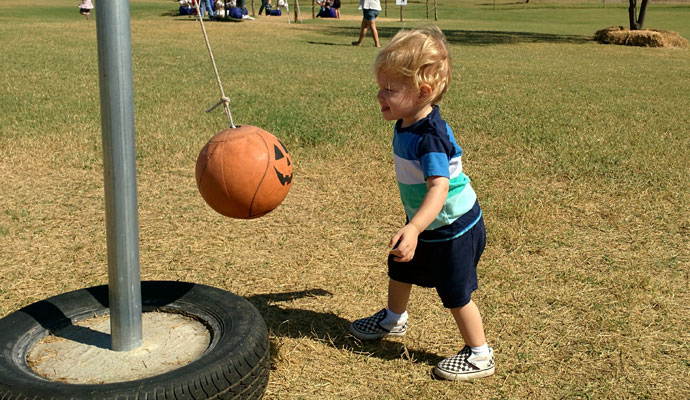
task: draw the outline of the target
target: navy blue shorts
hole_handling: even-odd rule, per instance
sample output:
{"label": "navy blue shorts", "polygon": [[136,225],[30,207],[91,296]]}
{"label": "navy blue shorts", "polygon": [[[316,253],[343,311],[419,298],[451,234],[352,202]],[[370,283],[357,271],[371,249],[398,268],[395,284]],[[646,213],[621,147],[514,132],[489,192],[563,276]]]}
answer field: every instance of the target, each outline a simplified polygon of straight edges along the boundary
{"label": "navy blue shorts", "polygon": [[476,268],[486,244],[486,233],[483,218],[480,218],[472,228],[457,238],[449,241],[435,242],[418,242],[414,257],[410,262],[394,262],[392,254],[388,259],[388,275],[393,280],[425,287],[436,288],[445,308],[453,308],[465,306],[471,299],[471,294],[478,288]]}

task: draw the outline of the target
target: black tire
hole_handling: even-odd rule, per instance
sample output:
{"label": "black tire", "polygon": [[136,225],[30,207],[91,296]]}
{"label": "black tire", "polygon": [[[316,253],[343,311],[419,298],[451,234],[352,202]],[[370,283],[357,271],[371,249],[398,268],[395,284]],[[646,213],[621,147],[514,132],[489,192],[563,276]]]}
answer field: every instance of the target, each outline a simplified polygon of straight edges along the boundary
{"label": "black tire", "polygon": [[34,373],[26,362],[26,355],[38,341],[50,333],[81,320],[108,313],[108,287],[104,285],[70,292],[37,302],[0,319],[0,400],[13,399],[128,399],[178,399],[257,399],[262,397],[268,382],[270,367],[270,354],[267,328],[258,310],[243,298],[217,288],[191,283],[163,281],[142,282],[143,312],[158,311],[181,313],[191,316],[205,324],[211,333],[211,344],[199,359],[177,369],[152,377],[125,382],[101,384],[70,384],[48,380]]}

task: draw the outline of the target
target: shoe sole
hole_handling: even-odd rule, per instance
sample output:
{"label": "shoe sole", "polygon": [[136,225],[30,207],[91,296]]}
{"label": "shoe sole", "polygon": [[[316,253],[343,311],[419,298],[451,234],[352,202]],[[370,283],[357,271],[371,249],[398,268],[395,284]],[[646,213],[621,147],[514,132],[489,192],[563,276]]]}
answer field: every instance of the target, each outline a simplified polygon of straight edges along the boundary
{"label": "shoe sole", "polygon": [[486,370],[470,373],[454,373],[442,370],[436,367],[435,367],[433,371],[436,376],[444,379],[453,381],[457,380],[464,381],[490,376],[494,374],[494,367]]}
{"label": "shoe sole", "polygon": [[398,336],[396,337],[404,336],[406,332],[393,332],[374,334],[369,334],[358,331],[352,326],[350,328],[351,333],[356,337],[362,340],[374,340],[383,338],[389,336]]}

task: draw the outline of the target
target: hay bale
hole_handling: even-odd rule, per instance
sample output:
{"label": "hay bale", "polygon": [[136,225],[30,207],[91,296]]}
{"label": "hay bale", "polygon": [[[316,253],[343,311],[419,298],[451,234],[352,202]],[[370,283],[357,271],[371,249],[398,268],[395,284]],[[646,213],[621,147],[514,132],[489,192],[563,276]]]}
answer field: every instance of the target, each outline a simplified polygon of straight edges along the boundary
{"label": "hay bale", "polygon": [[680,36],[678,32],[652,29],[642,30],[630,30],[620,26],[615,26],[600,30],[595,33],[594,39],[601,43],[649,47],[667,47],[686,48],[688,45],[688,40]]}

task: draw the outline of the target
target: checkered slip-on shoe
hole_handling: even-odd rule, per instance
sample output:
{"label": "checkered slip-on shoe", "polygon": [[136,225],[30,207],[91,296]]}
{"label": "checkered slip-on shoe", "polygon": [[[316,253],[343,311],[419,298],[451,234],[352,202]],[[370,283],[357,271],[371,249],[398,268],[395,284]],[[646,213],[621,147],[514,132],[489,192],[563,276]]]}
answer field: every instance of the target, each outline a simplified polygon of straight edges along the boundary
{"label": "checkered slip-on shoe", "polygon": [[465,346],[458,354],[443,360],[434,368],[434,372],[438,377],[449,380],[468,380],[492,375],[494,372],[494,356],[492,347],[488,350],[491,352],[487,355],[479,356],[473,354],[469,346]]}
{"label": "checkered slip-on shoe", "polygon": [[403,336],[406,332],[408,325],[407,320],[403,325],[394,327],[391,329],[386,329],[379,323],[386,318],[386,310],[385,308],[372,316],[365,318],[356,320],[350,324],[350,329],[353,335],[362,340],[370,340],[379,339],[388,336]]}

